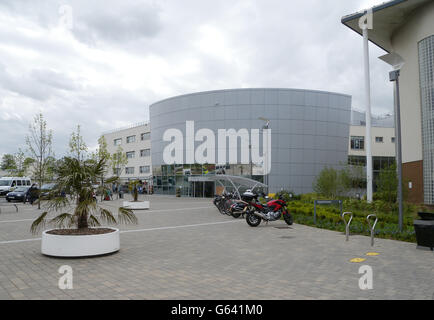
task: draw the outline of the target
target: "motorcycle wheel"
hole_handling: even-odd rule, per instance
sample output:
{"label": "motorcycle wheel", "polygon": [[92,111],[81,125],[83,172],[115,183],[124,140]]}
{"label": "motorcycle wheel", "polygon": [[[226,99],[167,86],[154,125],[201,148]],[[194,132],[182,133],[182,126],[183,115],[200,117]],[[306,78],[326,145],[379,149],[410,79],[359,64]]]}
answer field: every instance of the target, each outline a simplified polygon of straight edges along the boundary
{"label": "motorcycle wheel", "polygon": [[241,214],[240,212],[231,212],[231,215],[235,218],[237,219],[238,218],[242,215]]}
{"label": "motorcycle wheel", "polygon": [[252,213],[247,213],[246,216],[246,221],[249,226],[254,227],[258,227],[261,222],[261,218]]}
{"label": "motorcycle wheel", "polygon": [[293,219],[292,215],[288,212],[285,212],[283,216],[284,217],[284,221],[289,225],[293,225]]}

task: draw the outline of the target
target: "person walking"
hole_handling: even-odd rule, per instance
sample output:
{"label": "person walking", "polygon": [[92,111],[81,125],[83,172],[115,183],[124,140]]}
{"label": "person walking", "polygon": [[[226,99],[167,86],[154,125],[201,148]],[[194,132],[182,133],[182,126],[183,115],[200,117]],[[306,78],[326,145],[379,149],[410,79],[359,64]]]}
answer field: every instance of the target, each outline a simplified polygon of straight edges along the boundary
{"label": "person walking", "polygon": [[27,190],[26,195],[26,199],[31,203],[29,204],[33,205],[33,203],[37,198],[38,197],[37,195],[38,189],[36,185],[37,184],[32,184],[32,186]]}

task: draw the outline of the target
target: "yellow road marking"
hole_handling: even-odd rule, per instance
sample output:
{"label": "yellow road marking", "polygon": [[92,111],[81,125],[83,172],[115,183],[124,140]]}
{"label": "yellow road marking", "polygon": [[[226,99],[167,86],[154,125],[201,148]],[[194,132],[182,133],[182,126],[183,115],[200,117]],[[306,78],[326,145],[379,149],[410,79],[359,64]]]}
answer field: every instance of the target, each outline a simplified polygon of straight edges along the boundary
{"label": "yellow road marking", "polygon": [[365,254],[367,255],[365,256],[377,256],[381,254],[374,252],[369,252]]}

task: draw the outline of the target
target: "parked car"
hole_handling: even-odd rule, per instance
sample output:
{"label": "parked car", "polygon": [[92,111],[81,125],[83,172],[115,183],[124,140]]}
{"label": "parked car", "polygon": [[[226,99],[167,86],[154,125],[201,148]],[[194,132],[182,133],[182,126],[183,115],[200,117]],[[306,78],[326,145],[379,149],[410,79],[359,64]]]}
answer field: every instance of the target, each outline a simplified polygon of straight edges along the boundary
{"label": "parked car", "polygon": [[5,195],[10,192],[15,190],[15,188],[20,187],[29,186],[30,188],[31,183],[31,179],[26,177],[3,177],[1,178],[0,179],[0,195]]}
{"label": "parked car", "polygon": [[20,186],[22,187],[17,187],[14,191],[7,193],[6,198],[7,201],[9,202],[14,201],[18,201],[25,202],[26,198],[26,194],[29,188],[31,187],[27,186],[24,186],[26,187]]}
{"label": "parked car", "polygon": [[55,186],[55,183],[53,183],[43,184],[40,190],[41,193],[40,198],[45,200],[49,199],[52,195],[51,193]]}

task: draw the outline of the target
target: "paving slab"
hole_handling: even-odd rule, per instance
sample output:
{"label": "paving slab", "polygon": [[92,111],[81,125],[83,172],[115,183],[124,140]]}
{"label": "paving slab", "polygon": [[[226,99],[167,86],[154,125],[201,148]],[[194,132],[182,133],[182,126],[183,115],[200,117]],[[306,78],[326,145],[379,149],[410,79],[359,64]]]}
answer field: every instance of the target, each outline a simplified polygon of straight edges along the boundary
{"label": "paving slab", "polygon": [[[80,259],[62,259],[43,256],[40,252],[40,235],[30,235],[29,230],[32,221],[43,211],[34,206],[19,204],[19,212],[0,213],[0,299],[229,299],[434,299],[434,254],[430,251],[416,250],[416,244],[376,238],[374,247],[370,247],[370,237],[352,235],[347,243],[344,234],[295,224],[289,228],[282,229],[276,228],[285,226],[284,221],[262,224],[257,228],[250,228],[245,221],[220,214],[209,199],[180,198],[154,195],[141,197],[151,201],[151,210],[137,211],[138,225],[121,225],[121,250],[112,255]],[[73,289],[62,290],[58,288],[59,275],[58,270],[61,265],[70,265],[73,270]],[[371,266],[373,274],[373,290],[361,290],[359,286],[359,268],[364,265]],[[106,208],[117,210],[123,199],[102,202]],[[363,263],[350,263],[351,258],[366,258]],[[379,256],[365,256],[369,252],[378,252]]]}

